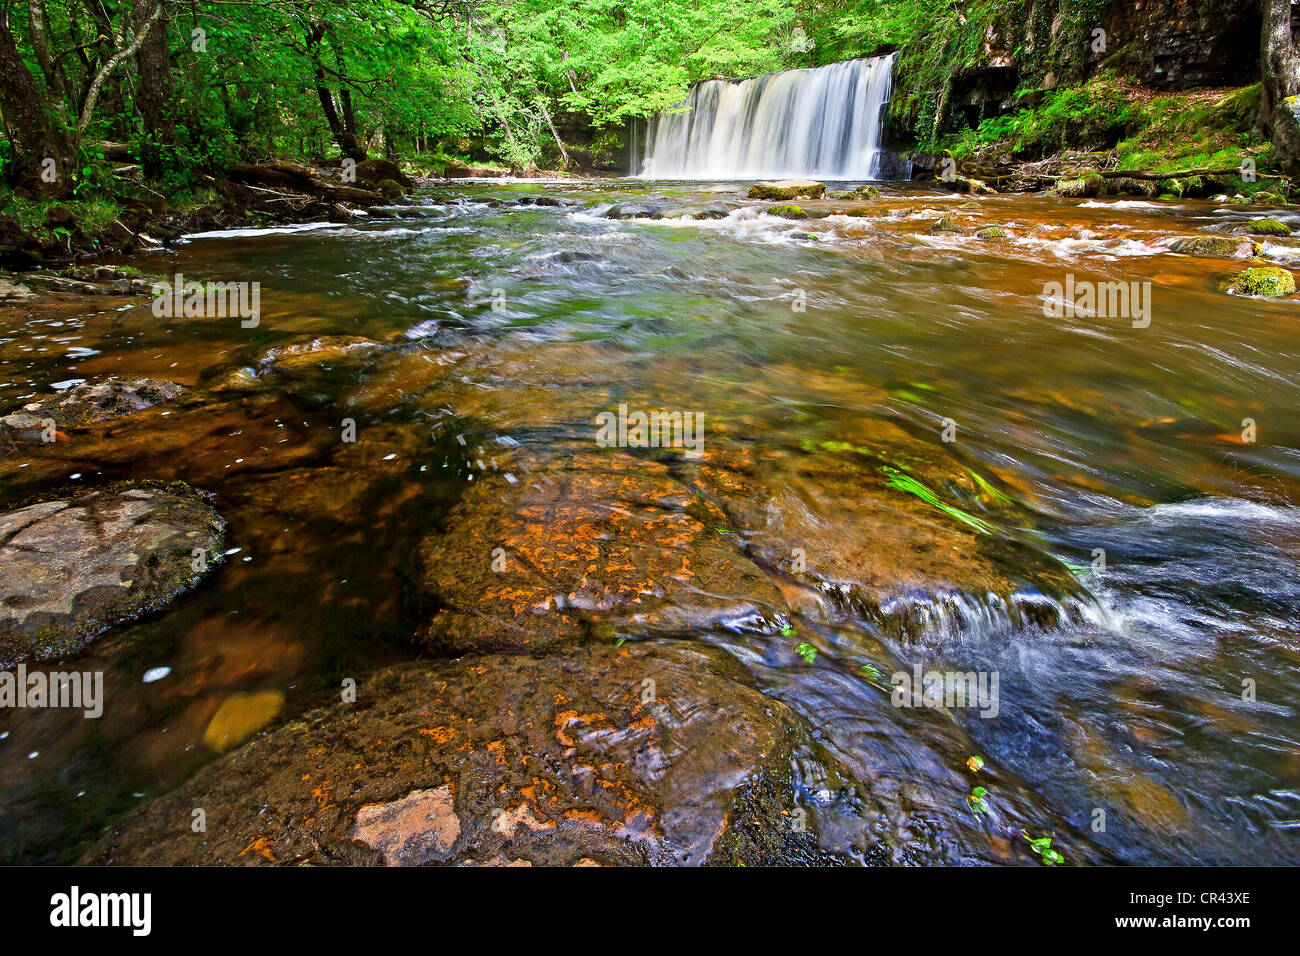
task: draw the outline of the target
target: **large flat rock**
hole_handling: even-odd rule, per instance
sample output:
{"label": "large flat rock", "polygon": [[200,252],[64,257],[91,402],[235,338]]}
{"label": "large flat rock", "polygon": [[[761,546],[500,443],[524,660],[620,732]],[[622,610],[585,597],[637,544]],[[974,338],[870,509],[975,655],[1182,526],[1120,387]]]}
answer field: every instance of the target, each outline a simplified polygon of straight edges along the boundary
{"label": "large flat rock", "polygon": [[421,589],[435,611],[417,637],[423,644],[445,654],[510,650],[535,650],[581,639],[684,632],[704,626],[773,627],[787,605],[764,571],[753,564],[715,522],[699,498],[672,475],[667,465],[621,452],[596,449],[552,457],[525,454],[497,464],[515,471],[480,475],[438,530],[421,545]]}
{"label": "large flat rock", "polygon": [[75,655],[103,630],[159,609],[196,583],[221,559],[225,522],[198,492],[179,482],[166,485],[127,483],[33,504],[0,515],[0,666],[8,667],[24,659],[55,660]]}
{"label": "large flat rock", "polygon": [[[579,647],[545,657],[501,656],[396,665],[361,683],[355,703],[338,702],[253,740],[205,768],[186,784],[123,818],[85,855],[86,862],[148,865],[306,863],[551,865],[765,863],[823,860],[812,829],[797,827],[795,772],[825,772],[827,757],[787,707],[733,680],[739,670],[723,655],[679,644]],[[206,811],[206,833],[190,829],[195,807]]]}

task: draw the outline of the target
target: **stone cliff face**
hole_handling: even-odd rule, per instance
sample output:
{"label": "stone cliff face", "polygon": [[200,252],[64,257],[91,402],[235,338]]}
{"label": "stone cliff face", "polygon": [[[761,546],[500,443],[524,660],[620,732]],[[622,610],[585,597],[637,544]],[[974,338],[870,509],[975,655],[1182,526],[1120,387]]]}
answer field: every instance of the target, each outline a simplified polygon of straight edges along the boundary
{"label": "stone cliff face", "polygon": [[1027,81],[1046,89],[1080,82],[1103,67],[1155,89],[1245,85],[1259,80],[1260,0],[1098,0],[1090,12],[1070,3],[1067,17],[1059,0],[1035,0],[1026,7],[1002,15],[985,29],[981,60],[975,67],[954,77],[951,93],[952,124],[972,124],[1015,107],[1014,92]]}
{"label": "stone cliff face", "polygon": [[1132,0],[1128,3],[1115,3],[1110,32],[1118,66],[1145,85],[1163,88],[1249,84],[1258,78],[1261,13],[1259,0]]}

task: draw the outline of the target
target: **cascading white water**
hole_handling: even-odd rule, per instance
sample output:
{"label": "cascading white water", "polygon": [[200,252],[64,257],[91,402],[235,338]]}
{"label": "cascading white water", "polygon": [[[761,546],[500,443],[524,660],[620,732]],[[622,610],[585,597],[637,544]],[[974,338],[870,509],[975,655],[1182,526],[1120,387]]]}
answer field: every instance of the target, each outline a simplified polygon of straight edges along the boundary
{"label": "cascading white water", "polygon": [[660,114],[652,119],[646,140],[643,168],[632,172],[653,179],[727,179],[813,177],[824,179],[857,180],[873,179],[878,174],[882,115],[891,95],[894,55],[848,61],[823,67],[770,74],[738,81],[710,80],[694,86],[682,112]]}

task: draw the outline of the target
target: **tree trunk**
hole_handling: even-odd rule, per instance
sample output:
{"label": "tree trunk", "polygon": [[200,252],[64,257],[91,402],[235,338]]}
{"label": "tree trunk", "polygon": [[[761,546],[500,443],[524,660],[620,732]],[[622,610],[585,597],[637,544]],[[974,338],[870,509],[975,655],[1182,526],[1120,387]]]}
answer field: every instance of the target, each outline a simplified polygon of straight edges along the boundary
{"label": "tree trunk", "polygon": [[[175,127],[172,102],[173,88],[167,38],[166,14],[162,13],[136,54],[139,88],[136,99],[149,141],[140,158],[146,175],[154,179],[162,172],[167,148],[175,145]],[[153,9],[148,0],[132,0],[132,18],[135,29],[140,31]]]}
{"label": "tree trunk", "polygon": [[46,109],[42,92],[19,52],[7,24],[0,20],[0,111],[3,115],[12,154],[4,176],[11,186],[42,195],[63,198],[71,192],[75,167],[72,142],[56,125]]}
{"label": "tree trunk", "polygon": [[570,162],[569,154],[562,140],[557,131],[548,108],[543,100],[539,100],[538,103],[542,112],[543,117],[553,136],[561,154],[562,159],[561,170],[567,172]]}
{"label": "tree trunk", "polygon": [[1295,49],[1291,25],[1291,0],[1262,0],[1261,52],[1260,56],[1262,81],[1258,127],[1261,134],[1271,139],[1278,159],[1289,173],[1300,172],[1300,123],[1297,119],[1297,106],[1293,99],[1300,91],[1300,60]]}
{"label": "tree trunk", "polygon": [[317,94],[325,117],[335,141],[345,156],[360,162],[366,158],[366,152],[356,137],[354,120],[351,108],[350,94],[345,88],[343,100],[346,117],[341,117],[335,103],[333,94],[328,85],[319,45],[325,33],[325,27],[316,24],[310,30],[307,37],[307,49],[312,66]]}

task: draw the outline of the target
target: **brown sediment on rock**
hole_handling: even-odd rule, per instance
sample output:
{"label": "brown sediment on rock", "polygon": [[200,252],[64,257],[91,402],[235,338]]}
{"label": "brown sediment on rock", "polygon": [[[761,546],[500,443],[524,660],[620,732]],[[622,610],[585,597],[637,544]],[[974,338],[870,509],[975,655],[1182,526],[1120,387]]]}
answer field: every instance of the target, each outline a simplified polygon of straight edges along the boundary
{"label": "brown sediment on rock", "polygon": [[105,629],[157,610],[194,585],[221,559],[226,524],[201,494],[183,484],[125,483],[27,505],[0,515],[0,667],[28,659],[55,660],[76,654]]}
{"label": "brown sediment on rock", "polygon": [[509,650],[536,650],[593,636],[640,635],[750,620],[757,623],[783,611],[784,602],[765,574],[698,512],[701,502],[660,463],[616,450],[591,449],[550,457],[524,455],[513,460],[509,480],[501,474],[484,474],[466,492],[438,531],[420,545],[420,588],[437,610],[420,630],[416,640],[444,654]]}
{"label": "brown sediment on rock", "polygon": [[[86,854],[86,862],[129,864],[331,863],[568,865],[826,860],[812,831],[790,826],[794,766],[827,768],[831,761],[784,705],[739,683],[737,667],[722,654],[679,644],[578,647],[543,658],[499,656],[396,666],[375,674],[360,687],[356,704],[336,703],[255,739],[207,767],[179,789],[124,817]],[[187,826],[194,806],[207,809],[207,832],[195,834]]]}

